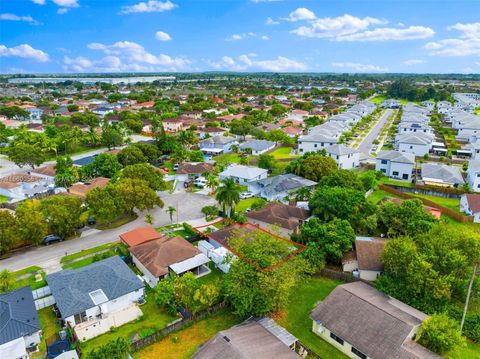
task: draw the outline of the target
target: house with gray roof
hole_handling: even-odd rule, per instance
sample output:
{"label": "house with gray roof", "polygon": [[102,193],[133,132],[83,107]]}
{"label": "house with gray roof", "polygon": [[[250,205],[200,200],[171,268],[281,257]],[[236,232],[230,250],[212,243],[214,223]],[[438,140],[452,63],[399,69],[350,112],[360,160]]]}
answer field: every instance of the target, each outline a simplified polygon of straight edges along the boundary
{"label": "house with gray roof", "polygon": [[236,183],[245,184],[255,181],[261,180],[267,178],[268,174],[268,170],[260,168],[253,166],[247,166],[232,164],[219,174],[219,179],[222,180],[229,178],[233,179]]}
{"label": "house with gray roof", "polygon": [[315,307],[310,316],[313,321],[313,332],[351,358],[378,359],[394,358],[399,359],[440,359],[441,357],[422,346],[415,341],[416,335],[422,323],[426,319],[427,315],[383,293],[363,282],[355,282],[337,286],[328,297]]}
{"label": "house with gray roof", "polygon": [[480,159],[473,159],[469,161],[467,173],[467,180],[472,191],[476,192],[480,192]]}
{"label": "house with gray roof", "polygon": [[352,169],[358,167],[360,163],[360,152],[343,144],[336,144],[326,148],[327,155],[336,161],[340,169]]}
{"label": "house with gray roof", "polygon": [[426,163],[421,165],[421,177],[423,182],[428,185],[435,185],[444,187],[448,187],[453,186],[455,187],[463,185],[465,181],[462,175],[461,168],[459,167],[445,165],[441,164],[431,163]]}
{"label": "house with gray roof", "polygon": [[120,326],[137,318],[143,314],[136,304],[144,298],[144,284],[119,256],[114,256],[78,269],[67,269],[47,275],[46,279],[56,303],[62,319],[69,323],[74,329],[78,337],[81,341],[90,339],[106,332],[112,327]]}
{"label": "house with gray roof", "polygon": [[416,156],[421,157],[429,153],[432,148],[435,138],[433,134],[423,133],[417,132],[419,133],[402,133],[396,136],[395,141],[395,146],[398,151],[403,152],[412,153]]}
{"label": "house with gray roof", "polygon": [[242,150],[251,150],[252,155],[258,155],[266,152],[273,149],[276,145],[275,142],[264,140],[259,140],[255,139],[241,144],[239,147]]}
{"label": "house with gray roof", "polygon": [[248,183],[248,191],[269,201],[275,201],[285,202],[285,198],[294,192],[303,187],[313,190],[317,183],[315,182],[294,174],[289,173],[266,178],[265,179]]}
{"label": "house with gray roof", "polygon": [[0,358],[20,358],[25,359],[30,357],[28,353],[38,351],[38,345],[41,341],[41,329],[32,293],[31,286],[26,286],[6,293],[0,294]]}
{"label": "house with gray roof", "polygon": [[390,178],[399,180],[412,181],[412,175],[415,164],[415,156],[413,153],[409,153],[391,150],[386,151],[379,151],[379,152],[376,158],[376,171],[380,171]]}
{"label": "house with gray roof", "polygon": [[209,155],[217,155],[223,153],[227,153],[231,152],[231,147],[234,145],[238,145],[238,141],[233,137],[229,136],[225,136],[216,136],[210,137],[200,141],[199,145],[200,149],[204,154]]}

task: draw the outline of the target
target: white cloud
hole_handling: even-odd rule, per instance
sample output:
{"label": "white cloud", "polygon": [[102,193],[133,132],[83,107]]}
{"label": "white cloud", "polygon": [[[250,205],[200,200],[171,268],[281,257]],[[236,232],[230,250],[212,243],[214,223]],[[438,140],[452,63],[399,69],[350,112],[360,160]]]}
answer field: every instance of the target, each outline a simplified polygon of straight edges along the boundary
{"label": "white cloud", "polygon": [[270,37],[266,35],[262,35],[261,38],[261,39],[266,41],[270,40]]}
{"label": "white cloud", "polygon": [[241,40],[246,36],[242,34],[234,34],[232,35],[225,40],[230,41],[237,41]]}
{"label": "white cloud", "polygon": [[412,66],[422,64],[426,62],[427,61],[416,59],[409,59],[411,60],[407,60],[402,63],[408,66]]}
{"label": "white cloud", "polygon": [[71,58],[65,55],[64,59],[64,63],[70,68],[74,71],[79,72],[85,71],[93,69],[94,65],[94,63],[90,60],[84,57]]}
{"label": "white cloud", "polygon": [[163,12],[172,10],[179,6],[168,0],[164,2],[156,0],[150,0],[147,2],[142,2],[129,6],[123,6],[121,13],[125,14],[134,13],[144,13],[159,12]]}
{"label": "white cloud", "polygon": [[58,14],[64,14],[68,12],[70,10],[67,8],[59,8],[57,11]]}
{"label": "white cloud", "polygon": [[398,41],[405,40],[424,39],[433,36],[435,33],[431,28],[422,26],[411,26],[407,28],[378,28],[361,32],[336,37],[336,41],[379,41],[396,40]]}
{"label": "white cloud", "polygon": [[388,71],[388,68],[384,67],[382,67],[370,64],[364,64],[348,62],[344,62],[340,63],[336,62],[331,64],[333,67],[351,70],[355,72],[384,72]]}
{"label": "white cloud", "polygon": [[14,14],[8,13],[3,13],[5,14],[0,14],[0,20],[15,21],[22,21],[30,23],[36,25],[40,24],[39,22],[35,20],[30,16],[19,16]]}
{"label": "white cloud", "polygon": [[79,7],[78,0],[52,0],[55,4],[62,7],[69,8]]}
{"label": "white cloud", "polygon": [[44,5],[46,0],[30,0],[34,3],[40,5]]}
{"label": "white cloud", "polygon": [[480,56],[480,22],[475,23],[467,23],[469,24],[458,23],[448,28],[450,30],[455,30],[461,33],[458,38],[449,38],[427,43],[424,47],[425,49],[429,50],[429,54],[433,56],[470,56],[475,55]]}
{"label": "white cloud", "polygon": [[287,18],[284,18],[284,20],[292,22],[308,20],[314,20],[316,17],[314,13],[310,10],[302,7],[303,8],[297,8],[295,11],[291,12]]}
{"label": "white cloud", "polygon": [[250,0],[251,2],[256,3],[262,3],[275,2],[279,2],[284,0]]}
{"label": "white cloud", "polygon": [[275,72],[303,71],[307,69],[307,65],[285,57],[279,56],[275,59],[269,60],[257,60],[252,58],[252,54],[244,54],[235,59],[226,55],[218,62],[207,60],[208,64],[215,69],[220,70],[220,69],[234,71],[240,71],[255,70]]}
{"label": "white cloud", "polygon": [[155,35],[155,38],[160,41],[168,41],[172,40],[171,36],[167,33],[162,31],[157,31]]}
{"label": "white cloud", "polygon": [[271,17],[268,17],[265,22],[266,25],[277,25],[281,22],[272,19]]}
{"label": "white cloud", "polygon": [[50,60],[48,54],[40,50],[34,48],[27,44],[23,44],[15,47],[9,48],[3,45],[0,45],[0,57],[7,57],[11,56],[24,58],[33,60],[37,62],[46,62]]}
{"label": "white cloud", "polygon": [[[230,36],[225,39],[227,41],[239,41],[245,39],[249,37],[255,37],[259,36],[255,33],[253,32],[246,32],[248,33],[234,34]],[[264,35],[263,35],[259,37],[263,40],[269,39],[268,36]]]}
{"label": "white cloud", "polygon": [[293,33],[298,35],[298,36],[310,38],[336,38],[342,36],[350,35],[366,29],[372,25],[385,24],[386,21],[371,17],[360,18],[347,14],[334,18],[320,18],[313,21],[308,25],[300,27],[291,31]]}
{"label": "white cloud", "polygon": [[175,71],[184,68],[191,63],[188,59],[181,57],[174,57],[164,54],[155,55],[146,51],[144,47],[134,42],[126,41],[120,41],[111,45],[107,45],[99,43],[92,43],[88,45],[89,49],[102,51],[107,55],[116,56],[123,60],[126,60],[128,64],[132,65],[137,64],[142,65],[151,65],[151,68]]}

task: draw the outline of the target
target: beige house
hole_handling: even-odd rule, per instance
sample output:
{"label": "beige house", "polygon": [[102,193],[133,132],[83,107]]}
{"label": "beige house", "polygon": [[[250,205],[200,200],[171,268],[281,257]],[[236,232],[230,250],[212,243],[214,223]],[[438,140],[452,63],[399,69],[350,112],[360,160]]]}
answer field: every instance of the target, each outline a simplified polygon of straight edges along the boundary
{"label": "beige house", "polygon": [[345,253],[342,260],[343,271],[348,272],[357,272],[360,279],[368,281],[374,281],[380,276],[384,268],[381,258],[387,240],[381,238],[369,237],[356,237],[355,244],[355,250]]}
{"label": "beige house", "polygon": [[389,358],[404,359],[440,359],[441,357],[422,346],[415,341],[416,335],[422,322],[426,319],[427,315],[395,299],[380,292],[369,285],[362,282],[354,282],[336,287],[325,300],[316,306],[310,316],[313,321],[313,332],[352,359],[385,359]]}

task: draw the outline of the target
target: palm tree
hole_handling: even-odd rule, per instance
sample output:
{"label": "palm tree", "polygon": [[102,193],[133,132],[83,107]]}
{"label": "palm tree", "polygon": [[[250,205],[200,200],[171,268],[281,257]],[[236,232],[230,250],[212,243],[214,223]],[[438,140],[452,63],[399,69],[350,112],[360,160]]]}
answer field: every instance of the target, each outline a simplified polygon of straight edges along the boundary
{"label": "palm tree", "polygon": [[172,206],[169,206],[166,211],[169,215],[171,223],[173,223],[173,215],[176,211],[176,208]]}
{"label": "palm tree", "polygon": [[212,193],[214,193],[218,187],[218,186],[220,182],[217,176],[212,173],[209,173],[205,175],[206,181],[206,186],[211,189]]}
{"label": "palm tree", "polygon": [[149,213],[148,212],[145,216],[145,222],[148,224],[153,225],[153,220],[154,220],[153,216]]}
{"label": "palm tree", "polygon": [[229,178],[223,181],[221,186],[217,190],[216,199],[223,209],[224,214],[228,208],[229,216],[233,215],[235,206],[240,200],[240,195],[241,189],[239,185],[235,183],[233,179]]}

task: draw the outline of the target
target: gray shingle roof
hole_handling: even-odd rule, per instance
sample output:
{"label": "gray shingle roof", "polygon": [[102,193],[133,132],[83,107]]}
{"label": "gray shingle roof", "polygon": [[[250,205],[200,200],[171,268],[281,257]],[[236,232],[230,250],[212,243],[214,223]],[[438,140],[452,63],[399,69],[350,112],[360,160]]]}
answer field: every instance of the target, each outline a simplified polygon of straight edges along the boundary
{"label": "gray shingle roof", "polygon": [[391,150],[383,150],[378,152],[378,154],[376,158],[378,160],[389,160],[393,162],[404,163],[414,164],[415,162],[415,155],[411,153],[402,152]]}
{"label": "gray shingle roof", "polygon": [[436,179],[446,183],[459,184],[464,184],[465,182],[462,175],[461,170],[459,167],[445,165],[426,163],[421,166],[422,179]]}
{"label": "gray shingle roof", "polygon": [[85,267],[74,270],[68,269],[48,275],[46,279],[54,297],[63,319],[76,314],[77,314],[95,306],[89,294],[91,292],[102,288],[109,301],[144,287],[143,283],[123,261],[119,256],[114,256],[104,260],[96,262]]}
{"label": "gray shingle roof", "polygon": [[311,187],[316,185],[318,183],[293,174],[283,174],[285,175],[280,175],[253,182],[249,185],[261,188],[260,193],[266,197],[280,193],[293,191],[302,187]]}
{"label": "gray shingle roof", "polygon": [[31,288],[29,285],[10,292],[2,294],[0,294],[0,345],[25,336],[30,335],[40,330],[41,330]]}
{"label": "gray shingle roof", "polygon": [[239,148],[243,150],[244,149],[252,149],[252,151],[262,151],[267,150],[275,146],[275,142],[264,140],[252,140],[247,142],[240,145]]}
{"label": "gray shingle roof", "polygon": [[336,144],[326,148],[327,153],[340,156],[345,155],[359,153],[358,151],[343,144]]}

